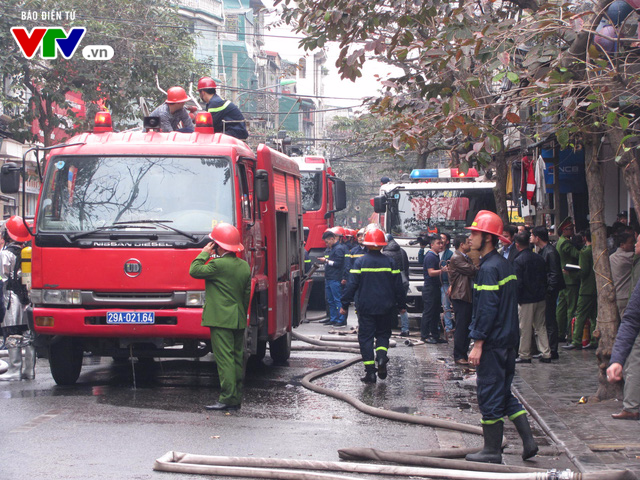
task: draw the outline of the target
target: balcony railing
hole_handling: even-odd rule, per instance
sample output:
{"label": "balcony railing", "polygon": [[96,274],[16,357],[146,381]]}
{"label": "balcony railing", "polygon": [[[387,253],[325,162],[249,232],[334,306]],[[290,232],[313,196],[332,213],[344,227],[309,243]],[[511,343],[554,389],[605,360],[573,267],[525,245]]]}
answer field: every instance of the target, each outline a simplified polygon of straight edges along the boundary
{"label": "balcony railing", "polygon": [[222,2],[219,0],[179,0],[180,5],[186,8],[195,10],[203,12],[222,19]]}

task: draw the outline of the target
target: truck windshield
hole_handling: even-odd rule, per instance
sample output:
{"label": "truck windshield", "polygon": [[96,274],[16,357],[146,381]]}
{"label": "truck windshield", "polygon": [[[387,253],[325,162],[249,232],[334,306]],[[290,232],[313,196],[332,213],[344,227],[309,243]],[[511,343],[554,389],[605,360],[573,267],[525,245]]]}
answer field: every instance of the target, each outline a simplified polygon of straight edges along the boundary
{"label": "truck windshield", "polygon": [[[228,158],[213,157],[87,156],[55,156],[50,159],[46,178],[43,187],[38,218],[38,232],[76,232],[104,228],[119,222],[132,222],[159,219],[169,222],[175,228],[192,232],[209,232],[216,222],[226,222],[234,224],[233,189],[231,178],[231,165]],[[126,228],[132,231],[154,228],[161,232],[169,231],[159,225],[139,223]]]}
{"label": "truck windshield", "polygon": [[323,177],[322,172],[317,171],[313,172],[302,172],[301,185],[301,191],[303,211],[316,211],[321,209],[323,197],[323,188],[322,181]]}
{"label": "truck windshield", "polygon": [[441,231],[447,232],[453,236],[465,233],[464,227],[469,226],[478,211],[483,209],[495,211],[495,202],[492,189],[481,189],[423,190],[399,190],[392,192],[388,209],[388,222],[389,230],[394,236],[403,237],[416,237],[430,232]]}

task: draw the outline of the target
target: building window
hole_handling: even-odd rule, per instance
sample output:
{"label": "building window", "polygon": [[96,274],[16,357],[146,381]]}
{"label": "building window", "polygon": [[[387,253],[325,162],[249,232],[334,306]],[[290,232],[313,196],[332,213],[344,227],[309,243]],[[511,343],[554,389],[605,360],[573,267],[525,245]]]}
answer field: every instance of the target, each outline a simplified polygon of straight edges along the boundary
{"label": "building window", "polygon": [[304,58],[300,58],[299,61],[299,78],[304,79],[306,78],[306,59]]}
{"label": "building window", "polygon": [[227,39],[237,39],[238,27],[238,15],[227,15],[225,19],[225,31]]}

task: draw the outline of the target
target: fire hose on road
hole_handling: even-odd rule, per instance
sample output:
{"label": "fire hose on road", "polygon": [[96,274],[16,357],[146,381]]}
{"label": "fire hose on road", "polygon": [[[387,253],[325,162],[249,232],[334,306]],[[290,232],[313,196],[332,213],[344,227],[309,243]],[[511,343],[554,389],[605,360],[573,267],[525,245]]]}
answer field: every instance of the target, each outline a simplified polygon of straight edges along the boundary
{"label": "fire hose on road", "polygon": [[440,468],[425,468],[341,462],[330,462],[284,459],[239,457],[205,456],[170,451],[155,461],[154,470],[205,475],[218,475],[254,478],[263,478],[289,480],[358,480],[357,477],[315,472],[341,472],[400,476],[452,480],[628,480],[635,478],[629,471],[613,471],[582,474],[569,471],[560,472],[553,470],[546,472],[513,473],[482,472],[463,470],[451,470]]}
{"label": "fire hose on road", "polygon": [[[357,477],[343,475],[342,473],[353,473],[401,476],[413,476],[449,480],[629,480],[637,478],[630,471],[606,471],[594,473],[581,473],[569,471],[545,470],[523,467],[470,462],[456,458],[479,449],[453,449],[412,452],[385,452],[368,448],[339,449],[339,457],[346,460],[365,459],[398,463],[411,466],[404,466],[339,462],[308,461],[288,459],[206,456],[171,451],[155,461],[154,470],[193,474],[290,480],[358,480]],[[293,338],[311,344],[312,348],[358,354],[338,364],[309,373],[302,380],[302,385],[311,390],[347,402],[363,413],[392,420],[481,435],[482,428],[452,421],[399,413],[369,406],[349,395],[313,384],[313,380],[345,368],[361,360],[358,349],[344,345],[353,342],[353,338],[324,340],[318,340],[293,332]]]}

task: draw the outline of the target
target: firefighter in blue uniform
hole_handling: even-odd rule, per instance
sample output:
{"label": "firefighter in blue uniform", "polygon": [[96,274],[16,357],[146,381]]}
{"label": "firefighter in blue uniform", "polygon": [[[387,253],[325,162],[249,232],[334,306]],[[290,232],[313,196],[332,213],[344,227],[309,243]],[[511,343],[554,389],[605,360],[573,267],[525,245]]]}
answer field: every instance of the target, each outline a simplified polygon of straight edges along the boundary
{"label": "firefighter in blue uniform", "polygon": [[489,463],[502,463],[503,416],[507,416],[514,424],[523,442],[523,460],[529,459],[539,451],[532,435],[525,410],[511,392],[511,384],[514,376],[519,340],[519,331],[517,297],[517,279],[511,263],[496,251],[498,240],[508,241],[503,235],[503,221],[494,213],[483,209],[476,216],[471,226],[466,228],[471,230],[471,248],[478,251],[481,257],[480,267],[475,280],[473,298],[473,312],[469,336],[474,342],[474,346],[468,358],[471,365],[477,367],[477,393],[484,439],[484,447],[480,452],[467,455],[466,460]]}
{"label": "firefighter in blue uniform", "polygon": [[212,115],[214,130],[217,133],[224,133],[244,141],[249,135],[246,129],[245,120],[243,115],[237,106],[229,100],[223,100],[216,92],[217,85],[211,77],[201,77],[198,83],[198,91],[201,99],[206,105],[205,109]]}
{"label": "firefighter in blue uniform", "polygon": [[350,271],[352,266],[356,259],[361,257],[365,254],[367,250],[362,244],[364,239],[365,231],[364,227],[358,231],[356,236],[357,238],[357,243],[350,251],[348,257],[348,270]]}
{"label": "firefighter in blue uniform", "polygon": [[[366,383],[376,383],[376,370],[380,380],[387,377],[388,350],[392,327],[397,318],[398,311],[406,311],[406,293],[401,281],[400,269],[396,267],[391,259],[381,253],[381,248],[387,244],[384,232],[378,228],[368,230],[364,236],[363,245],[367,247],[367,254],[354,260],[346,290],[341,300],[342,304],[341,313],[345,313],[350,303],[356,298],[356,309],[358,313],[358,340],[366,374],[361,380]],[[375,359],[374,356],[374,338],[375,340]]]}
{"label": "firefighter in blue uniform", "polygon": [[324,256],[318,257],[317,261],[325,265],[325,297],[329,311],[329,316],[328,320],[320,323],[338,326],[342,326],[346,325],[346,321],[340,314],[340,300],[342,293],[342,281],[344,277],[345,259],[345,248],[339,241],[338,237],[332,229],[328,229],[323,234],[322,238],[325,242],[326,248]]}

